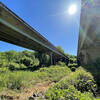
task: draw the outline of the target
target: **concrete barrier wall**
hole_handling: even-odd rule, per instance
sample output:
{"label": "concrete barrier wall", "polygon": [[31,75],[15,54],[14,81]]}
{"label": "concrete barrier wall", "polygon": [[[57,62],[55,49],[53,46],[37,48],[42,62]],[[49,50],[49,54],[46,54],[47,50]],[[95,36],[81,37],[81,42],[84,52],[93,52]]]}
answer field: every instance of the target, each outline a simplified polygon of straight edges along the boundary
{"label": "concrete barrier wall", "polygon": [[100,0],[83,0],[82,3],[80,22],[80,31],[79,36],[78,51],[78,57],[82,65],[85,65],[93,63],[96,59],[100,58]]}

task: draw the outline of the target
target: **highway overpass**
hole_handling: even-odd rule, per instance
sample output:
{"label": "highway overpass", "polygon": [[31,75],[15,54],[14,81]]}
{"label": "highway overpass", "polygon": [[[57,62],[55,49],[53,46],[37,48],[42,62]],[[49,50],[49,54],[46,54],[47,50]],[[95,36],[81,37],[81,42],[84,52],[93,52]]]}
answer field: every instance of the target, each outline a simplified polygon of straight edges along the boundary
{"label": "highway overpass", "polygon": [[81,65],[86,65],[91,64],[96,61],[96,60],[100,58],[100,0],[82,0],[82,7],[81,11],[80,24],[79,42],[78,43],[78,57],[81,63]]}
{"label": "highway overpass", "polygon": [[61,52],[51,43],[44,37],[33,28],[24,21],[13,12],[9,9],[3,4],[0,1],[0,40],[3,41],[13,44],[29,49],[37,51],[43,53],[47,53],[51,55],[52,57],[50,58],[55,59],[53,58],[58,59],[62,59],[66,60],[68,59],[66,55],[65,55]]}

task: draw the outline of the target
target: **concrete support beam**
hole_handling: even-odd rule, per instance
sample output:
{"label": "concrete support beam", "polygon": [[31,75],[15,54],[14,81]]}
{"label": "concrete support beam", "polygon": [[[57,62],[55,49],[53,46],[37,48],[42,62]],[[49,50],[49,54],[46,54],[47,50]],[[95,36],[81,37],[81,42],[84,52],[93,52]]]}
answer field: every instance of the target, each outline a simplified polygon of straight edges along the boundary
{"label": "concrete support beam", "polygon": [[82,0],[81,18],[80,19],[80,31],[79,36],[78,51],[78,59],[79,57],[78,61],[80,58],[80,63],[83,65],[87,65],[92,63],[98,58],[100,58],[100,0]]}
{"label": "concrete support beam", "polygon": [[51,51],[50,56],[51,61],[50,59],[51,62],[51,65],[53,65],[53,53]]}

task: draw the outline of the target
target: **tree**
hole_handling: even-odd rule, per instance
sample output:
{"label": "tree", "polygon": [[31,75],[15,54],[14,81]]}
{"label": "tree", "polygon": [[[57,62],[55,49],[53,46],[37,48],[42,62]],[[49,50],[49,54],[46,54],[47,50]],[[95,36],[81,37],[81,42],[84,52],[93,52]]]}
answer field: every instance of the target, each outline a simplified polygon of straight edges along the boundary
{"label": "tree", "polygon": [[60,52],[64,53],[64,51],[61,46],[57,46],[57,48],[58,48]]}
{"label": "tree", "polygon": [[26,65],[24,66],[31,67],[38,66],[39,65],[39,61],[36,57],[35,59],[35,55],[33,59],[32,59],[29,57],[24,56],[24,58],[23,56],[20,60],[20,63]]}
{"label": "tree", "polygon": [[24,57],[20,59],[20,63],[26,65],[24,66],[30,67],[32,65],[32,61],[33,62],[31,58],[24,56]]}
{"label": "tree", "polygon": [[39,59],[40,63],[40,66],[43,66],[41,65],[45,66],[49,66],[50,64],[50,56],[49,55],[45,53],[35,52],[35,57]]}
{"label": "tree", "polygon": [[16,51],[12,50],[10,51],[5,52],[6,58],[8,61],[8,62],[12,62],[18,60],[19,56],[18,58],[18,53]]}

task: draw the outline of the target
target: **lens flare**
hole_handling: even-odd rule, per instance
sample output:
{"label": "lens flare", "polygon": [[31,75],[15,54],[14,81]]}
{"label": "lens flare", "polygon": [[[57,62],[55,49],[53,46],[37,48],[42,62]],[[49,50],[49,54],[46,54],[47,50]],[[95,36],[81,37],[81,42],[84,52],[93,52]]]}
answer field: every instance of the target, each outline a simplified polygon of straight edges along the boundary
{"label": "lens flare", "polygon": [[77,6],[73,4],[73,5],[70,6],[68,10],[69,14],[71,15],[75,14],[77,10]]}

